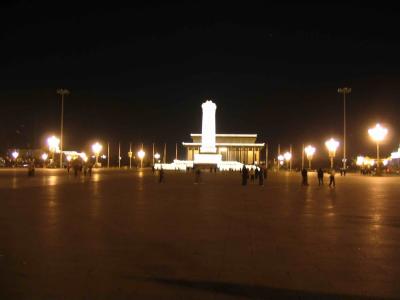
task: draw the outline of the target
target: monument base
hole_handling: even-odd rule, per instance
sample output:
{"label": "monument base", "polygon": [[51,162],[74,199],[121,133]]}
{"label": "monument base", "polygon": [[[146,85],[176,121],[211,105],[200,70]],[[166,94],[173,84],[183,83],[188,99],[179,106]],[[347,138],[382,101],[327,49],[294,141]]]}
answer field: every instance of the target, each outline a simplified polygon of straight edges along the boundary
{"label": "monument base", "polygon": [[200,153],[194,155],[194,160],[193,164],[196,165],[211,165],[218,166],[218,165],[222,160],[222,155],[220,154],[210,154]]}

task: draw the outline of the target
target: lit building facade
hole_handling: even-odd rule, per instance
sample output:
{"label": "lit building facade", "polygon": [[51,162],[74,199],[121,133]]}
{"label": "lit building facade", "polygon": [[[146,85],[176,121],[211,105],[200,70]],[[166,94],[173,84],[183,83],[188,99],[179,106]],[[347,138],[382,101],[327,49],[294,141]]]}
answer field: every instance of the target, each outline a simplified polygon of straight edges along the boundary
{"label": "lit building facade", "polygon": [[[236,161],[247,165],[254,164],[258,164],[260,161],[260,154],[265,145],[264,143],[256,143],[257,138],[257,134],[216,134],[216,152],[222,156],[222,161]],[[186,149],[187,154],[186,159],[190,161],[193,161],[196,154],[200,153],[202,134],[191,134],[192,142],[184,142],[183,145]]]}

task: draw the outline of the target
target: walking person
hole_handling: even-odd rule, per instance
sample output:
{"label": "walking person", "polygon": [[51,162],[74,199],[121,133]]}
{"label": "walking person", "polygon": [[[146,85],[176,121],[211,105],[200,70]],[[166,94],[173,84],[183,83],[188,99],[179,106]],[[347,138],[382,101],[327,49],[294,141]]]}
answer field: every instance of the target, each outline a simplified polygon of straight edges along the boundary
{"label": "walking person", "polygon": [[247,185],[248,173],[248,171],[246,167],[244,166],[246,165],[243,165],[242,172],[242,185],[245,186]]}
{"label": "walking person", "polygon": [[195,184],[196,184],[200,183],[201,179],[201,172],[200,168],[197,167],[195,173]]}
{"label": "walking person", "polygon": [[260,172],[258,174],[259,185],[262,186],[264,185],[264,174],[262,170],[260,170]]}
{"label": "walking person", "polygon": [[253,166],[250,170],[250,177],[251,183],[255,184],[254,183],[255,179],[255,172],[253,168]]}
{"label": "walking person", "polygon": [[333,187],[335,187],[335,172],[332,168],[330,175],[330,179],[329,186],[330,188],[333,184]]}
{"label": "walking person", "polygon": [[88,173],[91,178],[93,165],[92,163],[89,163],[88,169]]}
{"label": "walking person", "polygon": [[161,168],[159,171],[159,183],[165,182],[164,181],[164,171],[162,167]]}
{"label": "walking person", "polygon": [[304,186],[308,186],[308,176],[307,171],[304,167],[301,172],[302,178],[302,185]]}
{"label": "walking person", "polygon": [[324,173],[322,169],[323,168],[319,168],[317,172],[318,182],[319,187],[321,185],[323,185],[323,181]]}

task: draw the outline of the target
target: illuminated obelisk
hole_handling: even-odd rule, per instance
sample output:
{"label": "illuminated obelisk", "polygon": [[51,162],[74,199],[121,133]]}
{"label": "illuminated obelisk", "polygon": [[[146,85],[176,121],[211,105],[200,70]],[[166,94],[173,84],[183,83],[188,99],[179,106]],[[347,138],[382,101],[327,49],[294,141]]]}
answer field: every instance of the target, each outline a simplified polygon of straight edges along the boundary
{"label": "illuminated obelisk", "polygon": [[202,136],[200,149],[199,153],[195,153],[194,158],[194,165],[200,166],[198,165],[217,167],[222,160],[222,155],[217,153],[216,144],[216,126],[215,115],[217,105],[210,100],[208,100],[202,104],[202,113],[203,111],[202,120]]}
{"label": "illuminated obelisk", "polygon": [[216,121],[215,123],[216,104],[211,101],[212,100],[208,100],[202,104],[202,137],[201,142],[200,153],[216,153]]}

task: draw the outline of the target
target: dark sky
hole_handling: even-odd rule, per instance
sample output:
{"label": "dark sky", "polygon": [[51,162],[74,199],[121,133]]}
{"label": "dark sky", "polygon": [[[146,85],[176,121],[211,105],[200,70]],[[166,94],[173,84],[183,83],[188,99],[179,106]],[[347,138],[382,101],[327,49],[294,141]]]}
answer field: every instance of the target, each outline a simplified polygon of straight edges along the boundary
{"label": "dark sky", "polygon": [[286,149],[291,142],[298,149],[302,143],[311,142],[321,148],[326,138],[334,135],[341,140],[342,128],[342,99],[337,93],[337,87],[349,86],[353,89],[348,102],[349,153],[354,156],[360,153],[374,153],[374,147],[367,137],[367,128],[378,121],[387,124],[391,130],[390,140],[383,150],[389,153],[399,144],[400,42],[398,30],[398,10],[385,6],[332,4],[260,5],[249,2],[222,4],[200,1],[195,4],[157,4],[144,1],[139,5],[129,6],[113,1],[107,5],[69,1],[40,2],[17,1],[0,4],[0,150],[15,147],[41,147],[46,134],[59,131],[60,101],[55,92],[58,87],[68,88],[71,92],[65,103],[65,120],[66,148],[83,149],[92,140],[128,143],[172,143],[190,140],[189,133],[201,131],[201,103],[206,99],[213,99],[217,104],[217,131],[223,133],[259,133],[259,141],[267,141],[275,148],[279,142]]}

